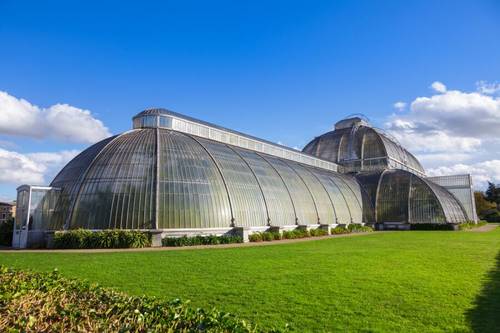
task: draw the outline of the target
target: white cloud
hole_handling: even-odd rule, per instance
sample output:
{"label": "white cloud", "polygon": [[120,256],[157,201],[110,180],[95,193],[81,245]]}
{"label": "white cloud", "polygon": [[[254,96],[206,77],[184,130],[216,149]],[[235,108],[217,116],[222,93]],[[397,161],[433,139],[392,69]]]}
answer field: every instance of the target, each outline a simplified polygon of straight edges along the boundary
{"label": "white cloud", "polygon": [[464,153],[456,152],[452,153],[446,152],[448,153],[439,152],[435,153],[434,151],[429,153],[419,153],[418,156],[419,161],[424,165],[431,166],[442,166],[445,164],[449,165],[456,163],[464,163],[472,160],[475,157],[469,153]]}
{"label": "white cloud", "polygon": [[73,142],[93,143],[111,135],[109,131],[100,120],[94,118],[90,111],[81,109],[65,104],[56,104],[46,108],[42,108],[32,104],[23,99],[19,99],[10,95],[6,92],[0,91],[0,133],[10,135],[25,136],[37,138],[50,138]]}
{"label": "white cloud", "polygon": [[395,103],[394,102],[393,107],[399,111],[403,111],[406,107],[407,104],[405,102],[399,101]]}
{"label": "white cloud", "polygon": [[447,90],[446,86],[442,83],[438,81],[436,81],[432,83],[430,87],[435,91],[439,93],[445,93]]}
{"label": "white cloud", "polygon": [[500,181],[500,171],[496,172],[493,166],[500,168],[500,138],[498,134],[500,129],[500,98],[487,94],[493,91],[493,86],[484,84],[474,92],[467,92],[456,90],[447,90],[445,85],[436,81],[431,86],[437,93],[430,96],[423,96],[415,98],[410,105],[410,112],[405,114],[394,114],[389,117],[385,126],[389,133],[396,137],[401,144],[407,148],[419,158],[430,174],[441,173],[446,174],[470,172],[478,184],[484,185],[487,177],[495,181]]}
{"label": "white cloud", "polygon": [[483,94],[489,95],[493,95],[495,94],[500,93],[500,83],[496,82],[493,83],[489,83],[485,81],[479,81],[477,82],[476,83],[477,91]]}
{"label": "white cloud", "polygon": [[75,150],[56,152],[38,153],[24,154],[12,151],[5,150],[0,148],[0,183],[18,185],[23,184],[44,185],[48,184],[58,171],[71,159],[79,153]]}
{"label": "white cloud", "polygon": [[19,148],[19,146],[13,142],[4,140],[0,140],[0,148],[11,149],[15,149]]}
{"label": "white cloud", "polygon": [[471,174],[473,179],[474,187],[480,189],[486,188],[488,181],[496,183],[500,183],[500,160],[490,160],[471,164],[456,164],[449,166],[444,166],[427,170],[427,173],[431,176],[449,175],[458,174]]}

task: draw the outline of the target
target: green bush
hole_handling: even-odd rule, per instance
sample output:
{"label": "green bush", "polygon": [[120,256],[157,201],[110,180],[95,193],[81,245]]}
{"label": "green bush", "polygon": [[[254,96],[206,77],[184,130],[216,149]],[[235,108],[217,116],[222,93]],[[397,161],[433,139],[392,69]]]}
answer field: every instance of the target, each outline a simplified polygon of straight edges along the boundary
{"label": "green bush", "polygon": [[483,226],[488,224],[488,222],[484,221],[480,221],[477,223],[476,223],[472,221],[464,223],[458,225],[459,230],[464,230],[471,229]]}
{"label": "green bush", "polygon": [[496,210],[493,211],[485,215],[484,216],[483,218],[488,222],[500,222],[500,212],[499,212]]}
{"label": "green bush", "polygon": [[262,236],[262,240],[265,241],[272,241],[274,240],[274,236],[273,233],[266,231],[261,234]]}
{"label": "green bush", "polygon": [[166,301],[144,296],[131,296],[84,282],[63,278],[55,271],[51,273],[37,273],[12,270],[0,266],[0,332],[173,332],[280,332],[276,329],[266,330],[260,329],[233,315],[213,309],[209,311],[191,307],[189,303],[178,300]]}
{"label": "green bush", "polygon": [[348,225],[347,229],[351,232],[355,233],[360,232],[369,232],[373,231],[373,228],[369,226],[366,226],[352,223]]}
{"label": "green bush", "polygon": [[434,231],[432,230],[439,231],[443,231],[454,230],[454,225],[450,224],[439,223],[420,223],[418,224],[413,224],[410,226],[410,230],[426,230]]}
{"label": "green bush", "polygon": [[310,235],[309,231],[302,229],[296,229],[288,231],[283,231],[282,238],[285,239],[296,239],[310,237]]}
{"label": "green bush", "polygon": [[271,232],[272,235],[274,240],[281,240],[282,238],[282,236],[280,232]]}
{"label": "green bush", "polygon": [[315,237],[324,236],[328,235],[328,232],[326,230],[319,228],[315,229],[311,229],[309,232],[312,237]]}
{"label": "green bush", "polygon": [[79,249],[102,248],[141,248],[151,246],[151,234],[147,232],[128,230],[111,230],[93,231],[81,229],[65,231],[56,231],[54,235],[53,244],[53,248],[68,249]]}
{"label": "green bush", "polygon": [[249,241],[252,242],[261,242],[263,241],[262,237],[262,233],[258,232],[256,232],[249,235]]}
{"label": "green bush", "polygon": [[0,245],[5,246],[9,246],[9,248],[12,244],[12,242],[14,223],[14,219],[12,218],[8,220],[0,223]]}
{"label": "green bush", "polygon": [[216,236],[218,235],[210,235],[206,236],[196,235],[198,236],[187,237],[189,236],[175,237],[167,237],[162,240],[162,246],[169,247],[193,246],[200,245],[216,245],[223,244],[242,243],[243,241],[242,237],[238,236],[228,235]]}
{"label": "green bush", "polygon": [[339,234],[344,234],[351,233],[351,230],[343,226],[336,226],[336,227],[331,229],[331,233],[332,235]]}
{"label": "green bush", "polygon": [[222,235],[224,236],[219,236],[219,240],[220,244],[226,244],[239,243],[243,243],[243,238],[240,236],[226,235]]}

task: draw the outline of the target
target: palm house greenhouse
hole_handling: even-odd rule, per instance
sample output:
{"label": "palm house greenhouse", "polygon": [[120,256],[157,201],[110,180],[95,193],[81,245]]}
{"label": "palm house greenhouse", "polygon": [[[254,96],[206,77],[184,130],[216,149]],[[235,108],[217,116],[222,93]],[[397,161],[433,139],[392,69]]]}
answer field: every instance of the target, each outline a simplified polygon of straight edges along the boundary
{"label": "palm house greenhouse", "polygon": [[361,117],[345,119],[336,124],[334,130],[315,138],[300,151],[163,109],[148,109],[133,117],[133,129],[100,141],[85,150],[68,163],[48,186],[23,185],[18,188],[17,210],[13,246],[18,247],[35,246],[45,242],[46,236],[54,231],[82,228],[93,230],[116,229],[149,230],[160,237],[202,234],[250,233],[269,229],[326,228],[354,223],[375,225],[379,228],[406,229],[417,223],[454,224],[477,220],[470,175],[427,177],[424,169],[416,158],[387,134],[373,127]]}

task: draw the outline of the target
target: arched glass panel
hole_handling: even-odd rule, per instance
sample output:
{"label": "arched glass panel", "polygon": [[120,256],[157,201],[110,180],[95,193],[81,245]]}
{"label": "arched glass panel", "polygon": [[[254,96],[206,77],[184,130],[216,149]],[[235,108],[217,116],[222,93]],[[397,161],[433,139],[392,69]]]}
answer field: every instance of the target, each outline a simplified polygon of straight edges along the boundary
{"label": "arched glass panel", "polygon": [[318,217],[313,199],[305,184],[295,171],[282,160],[271,156],[265,155],[263,156],[276,170],[284,181],[292,199],[298,221],[298,224],[318,224]]}
{"label": "arched glass panel", "polygon": [[406,223],[408,220],[408,197],[410,185],[410,174],[405,172],[400,172],[386,171],[382,176],[378,193],[376,210],[377,216],[377,222],[381,223],[386,222],[391,222]]}
{"label": "arched glass panel", "polygon": [[327,172],[319,169],[309,169],[320,181],[327,191],[331,201],[334,207],[336,215],[336,223],[343,224],[348,224],[352,222],[351,218],[351,214],[350,210],[343,193],[334,180],[330,177],[332,173]]}
{"label": "arched glass panel", "polygon": [[442,187],[430,181],[423,179],[426,184],[434,193],[440,202],[447,222],[452,223],[462,223],[467,221],[467,216],[465,213],[465,211],[456,198],[448,191]]}
{"label": "arched glass panel", "polygon": [[410,199],[410,223],[445,223],[446,219],[440,204],[436,196],[426,183],[417,177],[412,177]]}
{"label": "arched glass panel", "polygon": [[82,152],[69,162],[59,173],[49,186],[61,189],[55,208],[47,227],[50,230],[58,230],[62,229],[68,217],[71,207],[80,187],[82,179],[81,178],[94,159],[106,145],[116,138],[116,136],[114,136],[103,140],[93,145]]}
{"label": "arched glass panel", "polygon": [[363,205],[362,207],[363,200],[360,186],[357,182],[354,177],[349,176],[335,173],[330,173],[330,178],[336,183],[337,187],[341,190],[344,197],[349,208],[351,214],[351,218],[353,223],[359,223],[363,222]]}
{"label": "arched glass panel", "polygon": [[159,181],[159,196],[158,229],[183,228],[206,228],[231,227],[231,216],[228,195],[218,167],[202,146],[192,138],[184,134],[168,130],[159,129]]}
{"label": "arched glass panel", "polygon": [[149,229],[153,227],[154,197],[155,144],[156,138],[154,130],[136,130],[119,136],[104,148],[90,166],[82,182],[75,204],[70,228],[105,229],[113,228],[130,229]]}
{"label": "arched glass panel", "polygon": [[294,210],[290,196],[282,180],[275,170],[260,156],[256,153],[251,151],[235,147],[232,147],[248,164],[256,176],[264,194],[266,202],[271,225],[292,225],[296,223]]}
{"label": "arched glass panel", "polygon": [[252,172],[244,160],[231,149],[225,145],[207,139],[197,138],[202,144],[207,149],[217,162],[223,175],[230,194],[235,226],[263,226],[267,225],[267,214],[264,199],[258,183]]}
{"label": "arched glass panel", "polygon": [[303,180],[312,196],[318,213],[319,219],[320,224],[332,224],[336,223],[335,212],[330,199],[328,193],[325,188],[317,177],[306,167],[297,163],[289,161],[285,161],[299,176]]}

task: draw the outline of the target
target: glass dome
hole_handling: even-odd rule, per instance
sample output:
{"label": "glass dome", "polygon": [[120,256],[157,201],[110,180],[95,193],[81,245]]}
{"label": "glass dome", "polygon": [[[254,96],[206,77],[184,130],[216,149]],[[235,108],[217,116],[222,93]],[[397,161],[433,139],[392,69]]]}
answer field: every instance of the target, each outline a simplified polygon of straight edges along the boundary
{"label": "glass dome", "polygon": [[365,121],[360,118],[350,118],[339,121],[336,125],[334,130],[315,138],[304,147],[303,152],[337,163],[343,166],[344,172],[353,172],[370,171],[388,169],[398,169],[407,170],[422,176],[425,175],[425,170],[416,158],[387,134],[379,130],[372,127]]}

